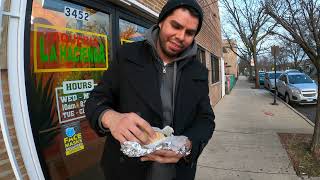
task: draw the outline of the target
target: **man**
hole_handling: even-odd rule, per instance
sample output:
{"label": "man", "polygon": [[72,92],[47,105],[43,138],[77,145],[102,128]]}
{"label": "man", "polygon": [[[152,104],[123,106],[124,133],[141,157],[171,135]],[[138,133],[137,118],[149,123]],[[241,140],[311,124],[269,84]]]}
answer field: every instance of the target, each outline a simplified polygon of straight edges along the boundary
{"label": "man", "polygon": [[[146,34],[146,41],[127,44],[119,49],[117,56],[103,76],[101,83],[93,90],[86,104],[86,116],[90,120],[92,127],[101,134],[107,134],[104,154],[102,158],[102,165],[107,179],[114,180],[174,180],[190,180],[194,179],[198,157],[212,135],[215,126],[213,113],[208,95],[208,71],[196,57],[197,47],[194,38],[201,28],[203,17],[202,9],[195,0],[169,0],[160,13],[157,25],[153,26]],[[120,150],[120,144],[126,141],[134,141],[144,144],[148,144],[150,139],[156,135],[151,126],[162,128],[167,125],[173,127],[175,135],[183,135],[189,138],[186,146],[191,149],[191,154],[185,158],[175,152],[161,150],[140,158],[130,158],[122,154]]]}

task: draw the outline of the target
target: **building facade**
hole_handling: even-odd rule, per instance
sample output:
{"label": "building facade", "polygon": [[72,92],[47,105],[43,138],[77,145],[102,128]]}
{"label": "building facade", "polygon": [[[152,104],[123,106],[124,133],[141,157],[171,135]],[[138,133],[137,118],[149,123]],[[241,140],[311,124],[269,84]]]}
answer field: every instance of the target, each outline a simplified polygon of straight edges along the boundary
{"label": "building facade", "polygon": [[[99,162],[102,152],[105,139],[96,135],[90,127],[84,116],[83,106],[90,92],[98,82],[103,72],[108,69],[108,65],[113,59],[119,46],[124,43],[143,40],[146,29],[155,23],[159,13],[166,0],[67,0],[3,0],[1,5],[0,22],[1,26],[0,65],[1,72],[0,87],[0,179],[89,179],[93,177],[97,179],[103,179],[103,174],[100,169]],[[222,45],[218,4],[215,0],[199,0],[205,14],[202,29],[196,38],[199,49],[198,53],[200,61],[209,69],[210,104],[215,105],[221,98],[221,69]]]}
{"label": "building facade", "polygon": [[[236,53],[234,52],[237,52],[237,42],[234,40],[230,40],[230,44],[228,40],[223,40],[223,58],[225,62],[225,71],[226,75],[235,75],[235,78],[237,78],[239,73],[238,58]],[[230,45],[231,43],[231,47]]]}

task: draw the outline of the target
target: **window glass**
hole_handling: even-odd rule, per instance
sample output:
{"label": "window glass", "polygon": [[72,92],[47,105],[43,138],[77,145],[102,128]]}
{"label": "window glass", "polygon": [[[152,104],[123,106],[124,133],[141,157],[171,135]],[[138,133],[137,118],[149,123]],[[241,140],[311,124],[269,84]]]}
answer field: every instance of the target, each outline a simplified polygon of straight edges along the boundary
{"label": "window glass", "polygon": [[312,79],[307,76],[303,74],[298,74],[294,75],[290,75],[288,76],[289,80],[290,83],[292,84],[296,84],[309,83],[313,83]]}
{"label": "window glass", "polygon": [[270,73],[270,79],[274,79],[276,77],[276,79],[282,74],[280,73],[276,73],[276,75],[275,77],[275,73]]}
{"label": "window glass", "polygon": [[121,19],[119,19],[119,27],[120,41],[121,45],[125,43],[135,42],[137,41],[141,41],[145,39],[144,35],[147,29],[147,28],[144,27],[128,21]]}
{"label": "window glass", "polygon": [[90,92],[99,81],[104,71],[108,69],[109,61],[112,53],[110,15],[96,10],[61,0],[34,0],[32,5],[30,38],[30,51],[29,64],[26,70],[26,78],[28,105],[31,124],[43,171],[48,179],[91,179],[93,174],[95,179],[103,179],[103,174],[100,168],[99,164],[102,154],[105,138],[100,138],[96,134],[90,127],[88,122],[85,118],[84,109],[84,105],[89,96]]}
{"label": "window glass", "polygon": [[212,73],[212,83],[215,83],[219,81],[219,62],[218,58],[217,58],[213,55],[211,55],[211,59]]}
{"label": "window glass", "polygon": [[285,76],[283,75],[282,74],[279,78],[279,80],[284,81],[283,77]]}
{"label": "window glass", "polygon": [[259,72],[259,77],[264,78],[265,74],[265,72]]}
{"label": "window glass", "polygon": [[205,51],[201,48],[198,47],[197,52],[198,57],[201,63],[205,66],[206,66],[206,62]]}
{"label": "window glass", "polygon": [[288,82],[286,74],[283,78],[285,83],[289,83]]}

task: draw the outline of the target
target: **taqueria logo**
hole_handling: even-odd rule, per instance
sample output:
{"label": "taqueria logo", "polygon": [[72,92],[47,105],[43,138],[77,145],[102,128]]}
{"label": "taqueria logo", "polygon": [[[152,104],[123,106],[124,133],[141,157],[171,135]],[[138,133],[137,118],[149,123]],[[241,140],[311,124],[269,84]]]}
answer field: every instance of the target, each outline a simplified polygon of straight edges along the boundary
{"label": "taqueria logo", "polygon": [[34,24],[33,45],[34,69],[35,72],[56,72],[79,71],[100,71],[108,69],[108,43],[107,36],[103,34],[100,34],[73,29],[40,24]]}

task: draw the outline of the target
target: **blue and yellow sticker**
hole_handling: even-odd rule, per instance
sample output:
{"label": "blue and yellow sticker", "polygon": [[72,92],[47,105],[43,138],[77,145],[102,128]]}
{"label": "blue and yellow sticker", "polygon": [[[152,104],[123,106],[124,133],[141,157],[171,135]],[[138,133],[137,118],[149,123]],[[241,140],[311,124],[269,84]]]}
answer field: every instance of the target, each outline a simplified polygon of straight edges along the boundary
{"label": "blue and yellow sticker", "polygon": [[84,150],[84,146],[82,136],[80,129],[80,123],[81,122],[77,121],[76,122],[64,124],[63,126],[64,136],[63,143],[64,141],[65,152],[66,156],[73,154],[82,150]]}

